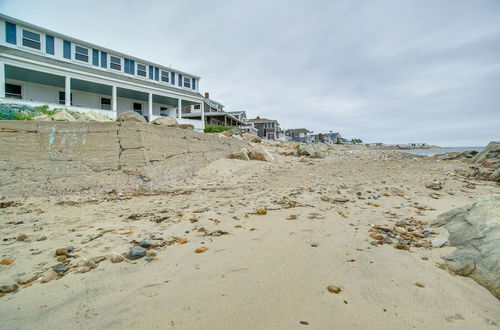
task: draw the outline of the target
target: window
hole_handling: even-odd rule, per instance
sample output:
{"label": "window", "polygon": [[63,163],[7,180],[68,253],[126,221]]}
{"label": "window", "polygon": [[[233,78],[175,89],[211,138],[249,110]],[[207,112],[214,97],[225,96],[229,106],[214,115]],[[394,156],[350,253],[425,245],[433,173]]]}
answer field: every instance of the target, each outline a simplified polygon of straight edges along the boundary
{"label": "window", "polygon": [[107,53],[101,51],[101,67],[103,68],[107,68]]}
{"label": "window", "polygon": [[163,71],[162,69],[161,74],[161,81],[168,83],[169,81],[169,72]]}
{"label": "window", "polygon": [[92,64],[95,66],[99,66],[99,51],[96,49],[92,49]]}
{"label": "window", "polygon": [[174,86],[175,84],[175,73],[173,72],[171,72],[171,82]]}
{"label": "window", "polygon": [[133,103],[133,110],[138,113],[142,115],[142,104],[140,103]]}
{"label": "window", "polygon": [[184,77],[184,82],[183,86],[187,88],[190,88],[191,86],[191,78],[187,77]]}
{"label": "window", "polygon": [[199,110],[200,110],[201,106],[200,104],[196,104],[195,106],[194,104],[194,109]]}
{"label": "window", "polygon": [[155,78],[153,78],[157,81],[159,81],[159,68],[155,67]]}
{"label": "window", "polygon": [[148,76],[147,75],[146,69],[146,65],[140,64],[138,62],[137,67],[137,75],[144,77]]}
{"label": "window", "polygon": [[49,35],[46,35],[45,37],[46,41],[46,45],[45,50],[47,54],[55,55],[54,48],[54,37]]}
{"label": "window", "polygon": [[110,68],[116,70],[121,71],[121,59],[117,57],[111,56],[110,57]]}
{"label": "window", "polygon": [[151,66],[149,66],[149,79],[153,80],[154,78],[154,68]]}
{"label": "window", "polygon": [[17,40],[16,25],[12,23],[6,22],[6,42],[9,43],[16,45],[17,44]]}
{"label": "window", "polygon": [[124,61],[124,72],[130,74],[135,74],[135,61],[125,58]]}
{"label": "window", "polygon": [[71,59],[71,42],[64,40],[63,43],[63,57],[67,59]]}
{"label": "window", "polygon": [[22,45],[28,47],[39,50],[41,50],[40,34],[25,30],[23,30],[22,39]]}
{"label": "window", "polygon": [[168,116],[168,108],[166,107],[160,107],[160,115],[163,116]]}
{"label": "window", "polygon": [[178,76],[178,86],[181,87],[182,87],[183,79],[183,77],[180,73]]}
{"label": "window", "polygon": [[75,59],[81,61],[89,63],[89,49],[79,46],[75,46]]}
{"label": "window", "polygon": [[[66,100],[65,99],[65,93],[64,91],[60,91],[59,94],[59,104],[65,104]],[[73,97],[72,99],[73,94],[71,92],[70,97],[70,105],[74,104],[73,103]]]}
{"label": "window", "polygon": [[195,90],[196,90],[196,79],[192,78],[192,89]]}
{"label": "window", "polygon": [[111,99],[109,98],[101,98],[101,109],[107,110],[111,110]]}
{"label": "window", "polygon": [[10,84],[6,83],[8,84],[5,84],[5,95],[7,98],[11,98],[22,99],[22,89],[21,85]]}

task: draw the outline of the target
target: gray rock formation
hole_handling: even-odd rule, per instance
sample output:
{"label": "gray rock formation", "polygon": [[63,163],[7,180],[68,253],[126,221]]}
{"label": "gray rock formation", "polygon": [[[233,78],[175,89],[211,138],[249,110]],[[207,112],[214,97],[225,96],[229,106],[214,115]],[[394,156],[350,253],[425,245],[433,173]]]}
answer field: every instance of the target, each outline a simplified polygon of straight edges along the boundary
{"label": "gray rock formation", "polygon": [[117,121],[122,122],[126,121],[129,122],[138,122],[147,123],[147,122],[143,116],[134,111],[129,111],[122,113],[117,117]]}
{"label": "gray rock formation", "polygon": [[496,169],[490,176],[490,179],[494,181],[500,182],[500,168]]}
{"label": "gray rock formation", "polygon": [[490,160],[492,163],[491,159],[492,160],[500,166],[500,141],[491,141],[483,151],[479,153],[471,159],[471,163],[479,164],[483,164],[485,161]]}
{"label": "gray rock formation", "polygon": [[318,144],[300,144],[297,152],[298,156],[306,156],[312,158],[323,158],[324,156],[323,152],[324,148]]}
{"label": "gray rock formation", "polygon": [[473,279],[493,293],[500,300],[500,194],[495,194],[481,199],[471,205],[454,209],[439,216],[431,225],[437,227],[444,226],[450,233],[449,240],[449,244],[457,248],[452,254],[443,258],[447,267],[450,272],[463,276],[467,276]]}

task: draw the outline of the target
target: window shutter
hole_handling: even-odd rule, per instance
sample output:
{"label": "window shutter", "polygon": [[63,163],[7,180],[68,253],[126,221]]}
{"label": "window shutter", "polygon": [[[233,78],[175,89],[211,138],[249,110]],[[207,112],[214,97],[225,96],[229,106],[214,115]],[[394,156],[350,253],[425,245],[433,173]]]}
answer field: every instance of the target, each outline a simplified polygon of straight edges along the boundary
{"label": "window shutter", "polygon": [[181,87],[182,87],[183,83],[183,78],[182,74],[179,74],[178,77],[179,77],[178,86]]}
{"label": "window shutter", "polygon": [[159,81],[159,68],[157,67],[155,67],[155,80],[158,81]]}
{"label": "window shutter", "polygon": [[153,80],[154,78],[154,68],[151,66],[149,66],[149,79]]}
{"label": "window shutter", "polygon": [[46,53],[49,54],[53,55],[55,54],[54,47],[54,37],[49,35],[46,35]]}
{"label": "window shutter", "polygon": [[101,51],[101,61],[100,66],[103,68],[107,68],[107,53]]}
{"label": "window shutter", "polygon": [[92,64],[95,66],[99,66],[99,51],[97,49],[93,49],[92,52]]}
{"label": "window shutter", "polygon": [[67,59],[71,59],[71,42],[64,40],[63,43],[63,57]]}
{"label": "window shutter", "polygon": [[175,84],[175,73],[173,72],[171,72],[171,82],[174,86]]}
{"label": "window shutter", "polygon": [[194,78],[192,78],[192,89],[195,90],[196,90],[196,79]]}
{"label": "window shutter", "polygon": [[16,45],[17,43],[16,25],[12,23],[6,22],[6,42],[12,44]]}

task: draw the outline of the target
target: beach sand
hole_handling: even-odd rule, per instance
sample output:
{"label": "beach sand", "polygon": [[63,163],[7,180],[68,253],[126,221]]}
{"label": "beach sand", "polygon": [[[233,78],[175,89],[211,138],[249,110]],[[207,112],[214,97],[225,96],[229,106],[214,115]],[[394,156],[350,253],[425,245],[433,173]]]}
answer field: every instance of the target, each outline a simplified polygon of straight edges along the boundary
{"label": "beach sand", "polygon": [[[19,205],[0,209],[1,225],[0,257],[15,260],[9,265],[0,265],[0,284],[14,283],[14,278],[39,273],[56,264],[55,249],[74,246],[72,265],[94,257],[125,253],[144,237],[163,238],[152,241],[164,245],[149,249],[157,253],[149,263],[143,258],[115,263],[105,260],[96,263],[97,268],[78,274],[79,267],[70,269],[64,277],[42,284],[37,280],[0,298],[1,329],[383,329],[495,329],[500,323],[500,301],[472,279],[452,275],[437,266],[442,257],[453,251],[454,247],[396,249],[393,244],[373,245],[369,230],[376,224],[392,226],[398,220],[412,218],[429,222],[445,211],[474,202],[481,196],[500,192],[499,186],[492,182],[467,180],[456,171],[468,172],[469,164],[438,161],[390,151],[341,148],[324,159],[311,159],[276,155],[275,163],[223,159],[213,163],[192,177],[179,181],[174,190],[157,194],[128,196],[117,194],[95,195],[90,191],[68,196],[16,198]],[[437,192],[426,187],[426,183],[441,181],[443,189]],[[431,229],[437,233],[426,240],[449,235],[444,228]],[[338,294],[329,292],[326,287],[334,285],[342,289]],[[193,252],[199,247],[208,247],[204,253]],[[349,200],[344,202],[330,202],[336,198]],[[22,235],[28,236],[25,240],[15,240]],[[422,211],[414,206],[428,207]]]}

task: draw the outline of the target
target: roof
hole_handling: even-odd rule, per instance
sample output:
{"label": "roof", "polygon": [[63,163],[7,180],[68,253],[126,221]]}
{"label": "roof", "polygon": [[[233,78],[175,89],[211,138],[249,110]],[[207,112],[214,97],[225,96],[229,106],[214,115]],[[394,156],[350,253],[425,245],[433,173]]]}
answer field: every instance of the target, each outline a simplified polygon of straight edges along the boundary
{"label": "roof", "polygon": [[257,123],[262,123],[277,122],[277,120],[273,120],[264,118],[257,118],[253,119],[249,119],[248,121],[250,122]]}
{"label": "roof", "polygon": [[201,77],[189,73],[178,70],[172,68],[139,58],[126,54],[101,46],[97,45],[75,38],[38,26],[6,15],[0,13],[0,18],[15,24],[19,24],[32,29],[69,41],[86,46],[90,48],[97,48],[112,54],[134,60],[140,63],[158,67],[163,69],[166,71],[174,72],[192,77],[198,79]]}
{"label": "roof", "polygon": [[224,105],[216,101],[206,98],[205,97],[205,101],[210,107],[215,108],[219,108],[219,106],[222,110],[224,107]]}

